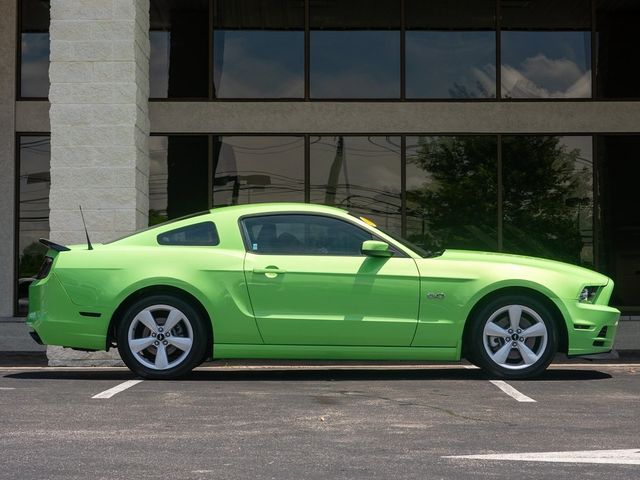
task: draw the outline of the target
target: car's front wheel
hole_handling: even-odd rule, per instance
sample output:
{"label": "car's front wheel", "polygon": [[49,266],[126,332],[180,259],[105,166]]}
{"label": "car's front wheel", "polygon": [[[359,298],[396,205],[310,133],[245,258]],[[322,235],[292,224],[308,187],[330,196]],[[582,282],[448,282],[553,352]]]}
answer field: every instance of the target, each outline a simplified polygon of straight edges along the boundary
{"label": "car's front wheel", "polygon": [[557,352],[557,331],[552,314],[544,304],[535,298],[522,295],[510,295],[492,300],[479,309],[472,320],[471,328],[467,337],[467,347],[470,360],[493,376],[504,378],[526,378],[535,376],[543,372],[548,366]]}
{"label": "car's front wheel", "polygon": [[200,314],[191,305],[180,298],[169,295],[154,295],[144,298],[131,305],[124,314],[117,330],[117,342],[121,358],[132,371],[143,378],[154,379],[170,379],[184,375],[197,366],[205,356],[205,351],[207,344],[207,332]]}

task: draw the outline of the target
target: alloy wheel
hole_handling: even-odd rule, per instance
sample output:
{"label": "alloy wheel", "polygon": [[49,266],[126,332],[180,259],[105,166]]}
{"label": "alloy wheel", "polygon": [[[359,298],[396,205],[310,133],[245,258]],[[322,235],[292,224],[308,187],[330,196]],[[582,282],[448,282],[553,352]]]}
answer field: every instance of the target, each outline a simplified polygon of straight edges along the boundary
{"label": "alloy wheel", "polygon": [[547,346],[549,335],[546,325],[541,316],[532,308],[522,305],[506,305],[495,311],[487,320],[483,329],[483,344],[486,352],[491,360],[498,366],[511,370],[520,370],[536,364],[543,355]]}
{"label": "alloy wheel", "polygon": [[194,335],[191,323],[187,316],[180,310],[172,306],[160,304],[147,307],[140,311],[133,319],[129,327],[127,339],[129,348],[135,360],[145,367],[155,370],[168,370],[181,364],[187,357],[193,345]]}

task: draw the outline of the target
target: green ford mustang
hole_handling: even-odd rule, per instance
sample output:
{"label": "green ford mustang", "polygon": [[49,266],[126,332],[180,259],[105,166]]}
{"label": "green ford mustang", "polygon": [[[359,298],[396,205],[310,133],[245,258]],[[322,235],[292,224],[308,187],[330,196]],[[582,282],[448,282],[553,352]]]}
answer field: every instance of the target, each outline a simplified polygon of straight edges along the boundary
{"label": "green ford mustang", "polygon": [[374,360],[458,360],[463,356],[498,378],[526,378],[543,372],[558,350],[573,356],[611,351],[620,312],[608,306],[614,283],[604,275],[572,265],[530,257],[452,250],[430,254],[376,228],[372,222],[336,208],[305,204],[285,203],[224,207],[163,224],[107,244],[66,247],[42,240],[50,247],[37,280],[30,287],[28,324],[36,331],[31,334],[41,343],[87,350],[105,350],[116,345],[125,364],[144,378],[172,378],[185,374],[206,359],[253,358]]}

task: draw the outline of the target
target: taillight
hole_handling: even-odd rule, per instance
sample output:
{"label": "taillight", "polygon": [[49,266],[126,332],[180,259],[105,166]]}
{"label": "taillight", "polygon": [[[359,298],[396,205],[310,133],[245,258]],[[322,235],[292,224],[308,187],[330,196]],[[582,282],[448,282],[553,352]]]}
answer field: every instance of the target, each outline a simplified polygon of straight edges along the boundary
{"label": "taillight", "polygon": [[47,277],[50,272],[52,265],[53,261],[53,257],[45,256],[42,264],[35,278],[38,279],[42,279],[46,277]]}

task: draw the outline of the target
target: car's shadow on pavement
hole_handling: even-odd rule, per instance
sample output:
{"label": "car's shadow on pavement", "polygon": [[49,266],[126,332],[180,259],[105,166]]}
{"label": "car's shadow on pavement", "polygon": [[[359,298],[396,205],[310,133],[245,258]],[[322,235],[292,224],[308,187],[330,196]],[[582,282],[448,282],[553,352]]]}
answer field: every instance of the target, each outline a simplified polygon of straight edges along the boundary
{"label": "car's shadow on pavement", "polygon": [[[357,369],[332,369],[328,367],[324,369],[259,369],[241,368],[213,370],[207,369],[198,369],[175,381],[300,381],[364,381],[375,382],[431,380],[472,381],[490,380],[491,378],[479,369],[455,368],[447,368]],[[6,375],[6,378],[32,380],[102,380],[123,381],[137,378],[134,374],[126,370],[93,370],[89,368],[85,370],[30,371]],[[600,380],[612,378],[610,374],[598,370],[572,369],[549,369],[541,375],[526,382],[553,381],[579,381]]]}

